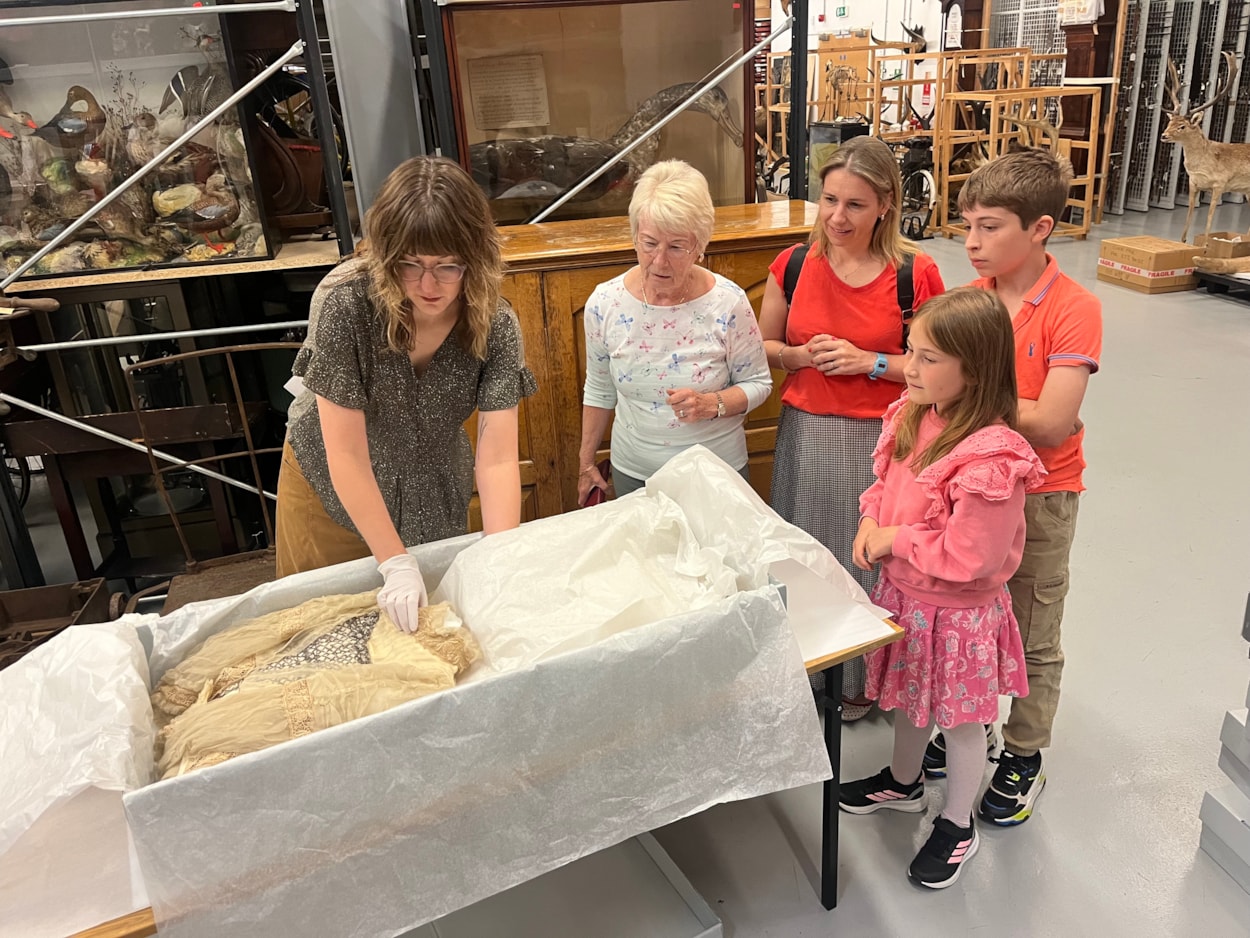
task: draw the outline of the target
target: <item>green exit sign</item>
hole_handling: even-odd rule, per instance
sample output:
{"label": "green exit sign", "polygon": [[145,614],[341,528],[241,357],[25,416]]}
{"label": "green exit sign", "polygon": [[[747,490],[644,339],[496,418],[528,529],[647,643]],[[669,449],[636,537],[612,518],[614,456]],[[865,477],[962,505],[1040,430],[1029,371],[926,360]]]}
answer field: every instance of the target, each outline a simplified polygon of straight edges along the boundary
{"label": "green exit sign", "polygon": [[838,17],[847,17],[847,8],[844,6],[840,6],[835,8],[835,15]]}

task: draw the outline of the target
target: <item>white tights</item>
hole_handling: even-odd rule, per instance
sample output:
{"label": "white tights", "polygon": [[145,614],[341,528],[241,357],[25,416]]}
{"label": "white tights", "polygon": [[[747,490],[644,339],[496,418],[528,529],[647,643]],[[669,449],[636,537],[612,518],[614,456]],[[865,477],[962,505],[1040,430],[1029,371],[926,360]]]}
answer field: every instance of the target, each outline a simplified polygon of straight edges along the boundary
{"label": "white tights", "polygon": [[[986,759],[985,730],[981,724],[972,721],[944,731],[947,757],[947,796],[942,815],[962,829],[970,824],[972,807],[984,776]],[[910,784],[919,778],[925,749],[931,736],[931,726],[916,727],[901,712],[896,712],[894,722],[894,742],[891,773],[897,781]]]}

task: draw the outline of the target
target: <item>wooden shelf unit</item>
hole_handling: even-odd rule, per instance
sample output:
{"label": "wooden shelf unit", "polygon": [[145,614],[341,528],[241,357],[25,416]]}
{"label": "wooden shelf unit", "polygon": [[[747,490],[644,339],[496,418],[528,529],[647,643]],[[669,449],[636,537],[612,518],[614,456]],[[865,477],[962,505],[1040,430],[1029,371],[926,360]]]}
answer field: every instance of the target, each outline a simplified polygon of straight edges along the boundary
{"label": "wooden shelf unit", "polygon": [[[942,64],[939,94],[956,93],[964,90],[973,91],[1019,89],[1029,86],[1034,53],[1030,47],[1009,47],[1005,48],[954,50],[942,53]],[[960,88],[965,68],[972,68],[971,87],[967,89]]]}
{"label": "wooden shelf unit", "polygon": [[[911,54],[880,55],[875,57],[871,94],[871,108],[877,119],[871,133],[888,142],[895,142],[918,136],[932,136],[940,104],[940,81],[944,53],[926,53],[921,55]],[[930,108],[933,112],[929,130],[910,128],[912,114],[908,101],[922,117]],[[926,84],[931,102],[925,106],[922,100]],[[885,115],[893,107],[894,121],[887,123]],[[903,124],[905,129],[896,131],[889,129],[892,124]]]}
{"label": "wooden shelf unit", "polygon": [[[984,160],[991,160],[1008,152],[1013,144],[1024,146],[1050,145],[1045,138],[1038,140],[1033,129],[1013,123],[1011,117],[1033,119],[1046,114],[1047,101],[1085,98],[1095,115],[1099,113],[1102,91],[1100,87],[1038,87],[965,92],[948,92],[942,101],[941,118],[935,140],[935,164],[943,170],[938,176],[937,230],[949,238],[963,235],[965,230],[953,208],[954,199],[970,172],[950,173],[957,149],[969,147],[980,152]],[[1099,129],[1096,122],[1083,138],[1059,137],[1058,154],[1068,158],[1084,155],[1072,162],[1085,168],[1073,180],[1066,206],[1081,211],[1081,222],[1058,221],[1053,234],[1084,240],[1093,221],[1095,202],[1095,184],[1098,173]]]}

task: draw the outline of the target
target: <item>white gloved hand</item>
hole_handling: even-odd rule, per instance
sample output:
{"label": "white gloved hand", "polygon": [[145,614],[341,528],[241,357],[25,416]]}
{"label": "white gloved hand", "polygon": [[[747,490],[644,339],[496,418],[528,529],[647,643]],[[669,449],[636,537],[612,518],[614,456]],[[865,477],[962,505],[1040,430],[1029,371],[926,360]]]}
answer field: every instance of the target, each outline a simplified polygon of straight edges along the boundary
{"label": "white gloved hand", "polygon": [[385,582],[377,597],[378,605],[400,629],[414,634],[419,628],[418,609],[428,603],[427,593],[418,562],[414,556],[404,553],[390,558],[379,565],[379,571],[383,576]]}

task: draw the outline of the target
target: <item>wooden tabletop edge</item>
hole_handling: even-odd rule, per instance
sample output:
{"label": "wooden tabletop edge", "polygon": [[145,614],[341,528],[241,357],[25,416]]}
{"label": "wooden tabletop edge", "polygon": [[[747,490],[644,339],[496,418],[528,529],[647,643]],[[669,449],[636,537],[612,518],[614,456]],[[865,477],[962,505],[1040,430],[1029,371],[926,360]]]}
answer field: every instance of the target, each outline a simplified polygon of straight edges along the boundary
{"label": "wooden tabletop edge", "polygon": [[902,638],[904,630],[889,618],[882,621],[893,630],[890,634],[859,644],[848,649],[805,662],[808,674],[816,673],[838,664],[844,663],[868,652],[892,643]]}
{"label": "wooden tabletop edge", "polygon": [[145,908],[76,933],[69,938],[147,938],[158,934],[153,913],[150,908]]}

